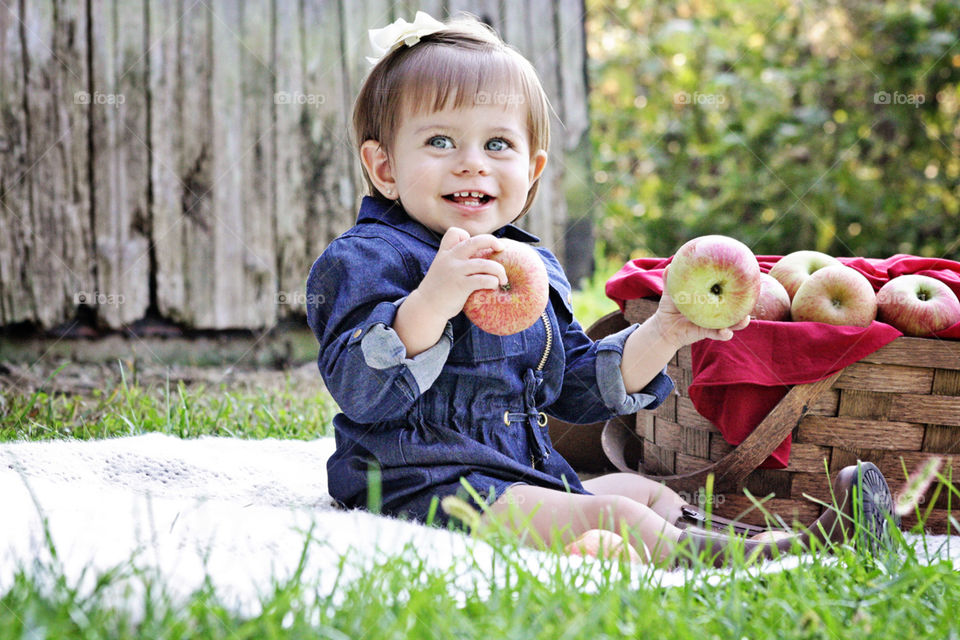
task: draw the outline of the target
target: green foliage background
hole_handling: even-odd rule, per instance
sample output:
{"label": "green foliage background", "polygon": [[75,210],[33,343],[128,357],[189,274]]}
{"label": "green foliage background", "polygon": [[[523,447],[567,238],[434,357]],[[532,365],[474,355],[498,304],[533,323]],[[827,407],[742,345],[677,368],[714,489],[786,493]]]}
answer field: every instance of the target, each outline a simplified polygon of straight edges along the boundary
{"label": "green foliage background", "polygon": [[960,260],[960,2],[777,0],[708,0],[672,2],[653,0],[587,0],[595,190],[600,208],[598,236],[607,256],[618,259],[648,255],[670,256],[687,238],[720,232],[743,240],[758,254],[781,254],[800,249],[815,249],[839,256],[887,257],[898,252]]}

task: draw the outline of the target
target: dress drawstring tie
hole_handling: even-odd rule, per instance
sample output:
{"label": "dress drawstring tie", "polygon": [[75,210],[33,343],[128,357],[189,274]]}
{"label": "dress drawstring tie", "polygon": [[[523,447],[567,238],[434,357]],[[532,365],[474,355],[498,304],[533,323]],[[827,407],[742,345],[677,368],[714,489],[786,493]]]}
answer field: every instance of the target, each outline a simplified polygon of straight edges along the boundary
{"label": "dress drawstring tie", "polygon": [[544,430],[547,426],[547,415],[538,410],[535,399],[537,389],[542,381],[542,373],[529,368],[524,375],[524,389],[523,393],[524,411],[520,412],[505,411],[504,416],[504,422],[508,425],[515,422],[523,422],[527,430],[532,459],[534,466],[550,457],[550,448],[547,443]]}

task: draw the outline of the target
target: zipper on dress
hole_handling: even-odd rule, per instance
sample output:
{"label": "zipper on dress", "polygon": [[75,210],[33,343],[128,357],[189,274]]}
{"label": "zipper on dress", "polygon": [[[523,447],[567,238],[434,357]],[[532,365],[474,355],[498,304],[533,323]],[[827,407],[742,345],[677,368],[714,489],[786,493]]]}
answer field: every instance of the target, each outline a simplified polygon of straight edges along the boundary
{"label": "zipper on dress", "polygon": [[546,363],[552,346],[553,338],[551,324],[546,309],[541,314],[541,319],[544,325],[546,332],[546,341],[544,351],[540,360],[536,368],[537,371],[542,371]]}

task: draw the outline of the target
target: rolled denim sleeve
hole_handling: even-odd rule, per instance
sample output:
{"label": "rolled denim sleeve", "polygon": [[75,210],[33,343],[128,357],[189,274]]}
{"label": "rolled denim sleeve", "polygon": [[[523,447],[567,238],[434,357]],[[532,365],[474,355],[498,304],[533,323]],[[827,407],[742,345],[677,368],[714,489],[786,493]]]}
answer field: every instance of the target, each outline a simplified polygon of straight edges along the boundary
{"label": "rolled denim sleeve", "polygon": [[634,413],[641,409],[652,409],[664,402],[674,388],[673,382],[666,373],[666,367],[642,389],[638,392],[630,394],[626,392],[620,367],[625,343],[630,334],[640,325],[635,325],[605,337],[598,341],[597,349],[596,370],[598,388],[604,403],[614,414],[623,415]]}
{"label": "rolled denim sleeve", "polygon": [[[448,357],[453,340],[452,324],[448,321],[441,338],[436,344],[412,358],[406,358],[406,348],[392,326],[392,319],[373,317],[372,322],[368,322],[366,330],[362,332],[359,341],[365,363],[373,369],[386,370],[395,367],[404,367],[414,379],[418,396],[430,388],[439,375]],[[384,303],[395,307],[393,314],[405,298],[394,303]],[[373,316],[384,314],[377,314],[375,309]]]}
{"label": "rolled denim sleeve", "polygon": [[343,413],[351,420],[365,425],[403,419],[415,402],[435,381],[445,363],[452,344],[452,328],[449,321],[437,344],[412,358],[406,357],[406,349],[393,327],[398,307],[423,276],[393,245],[378,237],[352,237],[335,240],[314,264],[307,282],[307,320],[319,343],[318,366],[325,385]]}

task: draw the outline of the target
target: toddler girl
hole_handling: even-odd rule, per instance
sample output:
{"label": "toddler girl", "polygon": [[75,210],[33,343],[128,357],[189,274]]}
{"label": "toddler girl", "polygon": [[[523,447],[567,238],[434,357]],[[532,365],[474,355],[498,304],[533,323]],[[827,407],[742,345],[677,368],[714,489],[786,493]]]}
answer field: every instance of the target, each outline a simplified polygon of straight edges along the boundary
{"label": "toddler girl", "polygon": [[[373,496],[384,513],[443,523],[448,517],[436,504],[445,496],[464,495],[464,480],[481,496],[484,519],[500,518],[514,528],[530,527],[546,542],[567,544],[589,530],[628,531],[633,547],[652,550],[654,560],[666,559],[681,537],[680,523],[690,507],[672,490],[636,474],[613,474],[582,482],[552,446],[546,426],[547,414],[572,423],[592,423],[658,406],[674,388],[664,368],[679,347],[703,338],[730,340],[732,329],[706,330],[687,322],[665,294],[653,318],[594,343],[572,316],[570,286],[556,258],[545,248],[535,247],[547,268],[550,287],[549,302],[538,323],[518,334],[501,337],[482,332],[461,311],[470,293],[507,283],[502,265],[482,257],[501,248],[501,237],[532,244],[538,239],[512,224],[529,210],[548,159],[549,105],[532,65],[488,28],[470,18],[442,24],[419,12],[413,25],[401,21],[370,35],[385,52],[367,77],[354,106],[353,126],[367,188],[355,226],[333,241],[314,264],[307,283],[308,321],[320,344],[318,363],[324,382],[342,411],[334,419],[336,451],[328,462],[329,492],[345,507],[366,507]],[[697,533],[696,539],[720,547],[719,537]]]}

